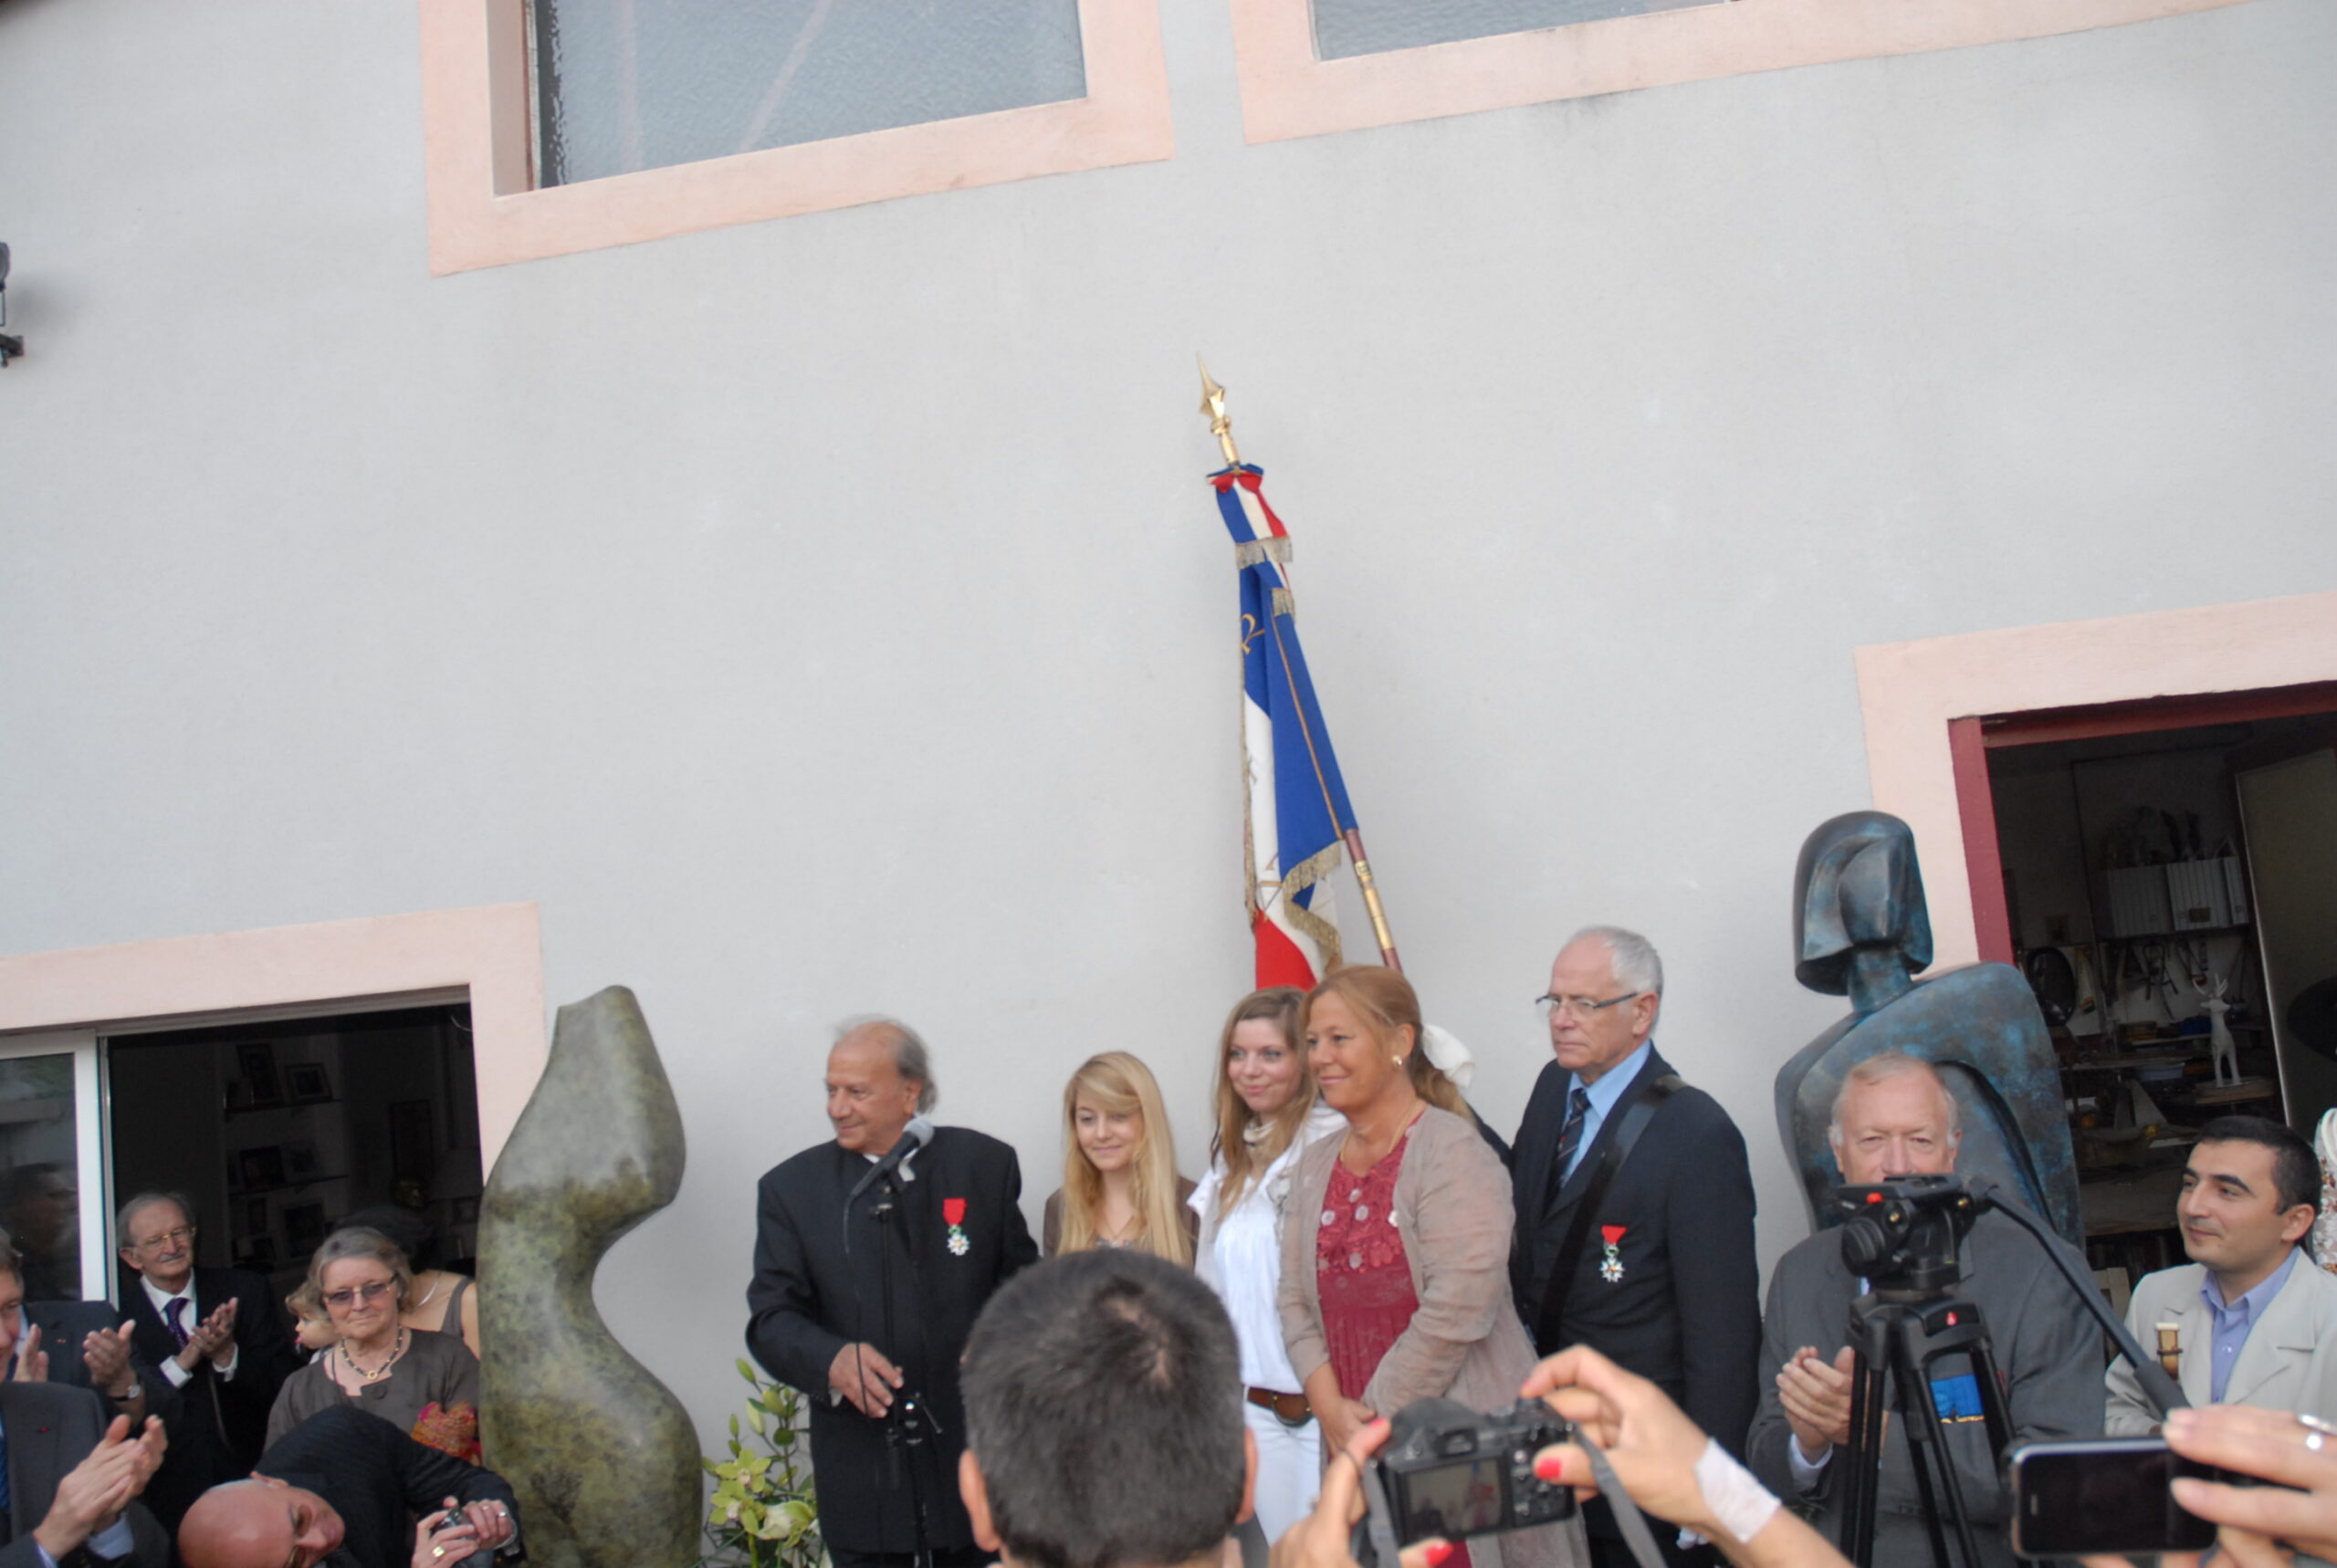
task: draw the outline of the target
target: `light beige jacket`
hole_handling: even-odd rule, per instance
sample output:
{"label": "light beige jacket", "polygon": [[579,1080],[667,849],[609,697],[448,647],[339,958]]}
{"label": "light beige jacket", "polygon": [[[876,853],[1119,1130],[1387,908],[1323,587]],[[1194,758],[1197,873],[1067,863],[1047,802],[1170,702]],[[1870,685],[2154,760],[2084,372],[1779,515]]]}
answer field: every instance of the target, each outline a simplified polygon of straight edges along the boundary
{"label": "light beige jacket", "polygon": [[[1483,1413],[1511,1407],[1536,1358],[1512,1301],[1508,1266],[1514,1224],[1509,1176],[1473,1124],[1431,1105],[1414,1124],[1394,1189],[1394,1220],[1403,1244],[1419,1307],[1410,1325],[1387,1353],[1367,1389],[1342,1391],[1384,1416],[1422,1397],[1444,1396]],[[1328,1361],[1315,1266],[1315,1248],[1325,1200],[1345,1137],[1334,1134],[1305,1150],[1293,1186],[1284,1231],[1278,1304],[1291,1364],[1302,1382]],[[1577,1568],[1589,1561],[1579,1517],[1565,1525],[1470,1542],[1472,1560],[1480,1568]]]}
{"label": "light beige jacket", "polygon": [[[2299,1256],[2289,1278],[2251,1327],[2227,1381],[2224,1402],[2294,1412],[2306,1412],[2337,1422],[2337,1278],[2320,1269],[2309,1254]],[[2145,1354],[2156,1354],[2158,1322],[2176,1324],[2180,1352],[2179,1386],[2195,1406],[2210,1404],[2213,1319],[2200,1293],[2205,1270],[2194,1263],[2147,1275],[2134,1288],[2127,1316],[2128,1326]],[[2159,1421],[2122,1356],[2113,1361],[2106,1373],[2106,1431],[2112,1436],[2146,1435]]]}

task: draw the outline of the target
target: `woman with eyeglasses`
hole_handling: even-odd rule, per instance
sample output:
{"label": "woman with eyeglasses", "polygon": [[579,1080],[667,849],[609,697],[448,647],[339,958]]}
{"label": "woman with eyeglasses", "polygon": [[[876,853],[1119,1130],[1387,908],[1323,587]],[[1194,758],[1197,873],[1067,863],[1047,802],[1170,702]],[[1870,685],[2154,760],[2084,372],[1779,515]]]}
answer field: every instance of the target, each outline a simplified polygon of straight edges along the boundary
{"label": "woman with eyeglasses", "polygon": [[330,1234],[313,1257],[308,1277],[339,1336],[338,1343],[286,1380],[272,1410],[266,1437],[269,1447],[306,1418],[336,1406],[349,1406],[382,1418],[424,1444],[475,1464],[481,1460],[478,1429],[479,1368],[477,1361],[457,1335],[409,1329],[401,1320],[413,1297],[413,1275],[403,1252],[379,1230],[350,1227]]}

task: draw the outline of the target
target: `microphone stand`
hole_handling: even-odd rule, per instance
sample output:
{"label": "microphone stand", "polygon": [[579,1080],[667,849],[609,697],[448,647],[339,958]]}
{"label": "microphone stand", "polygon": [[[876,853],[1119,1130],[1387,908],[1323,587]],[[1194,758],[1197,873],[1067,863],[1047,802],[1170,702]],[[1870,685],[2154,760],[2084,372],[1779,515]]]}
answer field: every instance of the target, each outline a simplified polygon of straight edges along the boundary
{"label": "microphone stand", "polygon": [[[914,1392],[905,1386],[902,1398],[895,1402],[886,1417],[887,1448],[893,1460],[894,1484],[897,1486],[905,1465],[911,1499],[916,1568],[934,1568],[926,1491],[917,1450],[926,1445],[916,1426],[925,1416]],[[885,1174],[882,1191],[871,1212],[878,1221],[880,1235],[880,1281],[883,1328],[887,1345],[899,1346],[896,1332],[892,1224],[900,1193],[893,1172]]]}

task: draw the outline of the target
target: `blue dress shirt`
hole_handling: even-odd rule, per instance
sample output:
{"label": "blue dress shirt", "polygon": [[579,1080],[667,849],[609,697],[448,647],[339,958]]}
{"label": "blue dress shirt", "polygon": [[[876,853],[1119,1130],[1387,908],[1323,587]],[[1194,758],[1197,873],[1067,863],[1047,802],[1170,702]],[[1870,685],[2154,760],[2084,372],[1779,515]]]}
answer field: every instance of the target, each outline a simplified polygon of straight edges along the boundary
{"label": "blue dress shirt", "polygon": [[2285,1260],[2274,1272],[2248,1291],[2237,1301],[2226,1305],[2220,1288],[2211,1271],[2204,1274],[2200,1293],[2212,1319],[2211,1401],[2223,1403],[2231,1372],[2255,1323],[2287,1281],[2300,1254],[2293,1247]]}
{"label": "blue dress shirt", "polygon": [[[1652,1049],[1652,1037],[1585,1088],[1589,1100],[1578,1142],[1566,1169],[1560,1173],[1560,1184],[1567,1179],[1593,1143],[1606,1117],[1642,1068]],[[1569,1074],[1567,1100],[1580,1080],[1575,1075]]]}

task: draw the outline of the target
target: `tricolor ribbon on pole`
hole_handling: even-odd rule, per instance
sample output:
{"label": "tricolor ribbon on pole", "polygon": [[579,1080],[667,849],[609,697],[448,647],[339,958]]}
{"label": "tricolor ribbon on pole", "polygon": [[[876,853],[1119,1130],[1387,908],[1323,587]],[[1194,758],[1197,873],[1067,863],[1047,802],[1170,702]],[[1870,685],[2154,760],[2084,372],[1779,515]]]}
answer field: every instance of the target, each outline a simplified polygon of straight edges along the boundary
{"label": "tricolor ribbon on pole", "polygon": [[1292,552],[1287,530],[1263,497],[1262,468],[1241,462],[1224,410],[1223,391],[1202,369],[1205,412],[1228,463],[1210,476],[1222,518],[1233,541],[1239,587],[1243,698],[1242,737],[1245,786],[1246,902],[1254,943],[1256,985],[1309,988],[1340,963],[1340,944],[1329,878],[1345,860],[1353,864],[1385,963],[1397,967],[1397,955],[1298,637],[1287,567]]}

